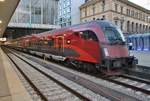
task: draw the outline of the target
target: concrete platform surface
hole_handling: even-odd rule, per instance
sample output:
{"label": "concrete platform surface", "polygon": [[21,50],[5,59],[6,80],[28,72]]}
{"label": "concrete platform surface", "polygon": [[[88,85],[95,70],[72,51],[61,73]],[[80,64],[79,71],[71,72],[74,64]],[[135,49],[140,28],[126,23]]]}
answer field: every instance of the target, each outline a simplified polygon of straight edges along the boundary
{"label": "concrete platform surface", "polygon": [[139,63],[137,64],[144,66],[150,67],[150,52],[146,51],[130,51],[130,55],[132,55],[133,57],[133,55],[137,58]]}
{"label": "concrete platform surface", "polygon": [[0,47],[0,101],[32,101],[31,97],[30,96],[27,92],[20,80],[13,68],[13,64],[10,61],[6,55],[2,50]]}

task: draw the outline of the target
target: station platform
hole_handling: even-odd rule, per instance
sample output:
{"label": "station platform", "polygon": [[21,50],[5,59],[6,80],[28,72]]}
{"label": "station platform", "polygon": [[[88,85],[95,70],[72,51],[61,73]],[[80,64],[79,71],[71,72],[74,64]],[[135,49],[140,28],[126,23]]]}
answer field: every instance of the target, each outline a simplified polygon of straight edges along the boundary
{"label": "station platform", "polygon": [[32,101],[31,97],[30,96],[24,87],[18,76],[13,68],[13,65],[12,64],[6,55],[0,47],[0,101]]}
{"label": "station platform", "polygon": [[138,65],[149,67],[150,67],[150,52],[148,51],[130,51],[130,55],[133,56],[134,55],[138,60]]}

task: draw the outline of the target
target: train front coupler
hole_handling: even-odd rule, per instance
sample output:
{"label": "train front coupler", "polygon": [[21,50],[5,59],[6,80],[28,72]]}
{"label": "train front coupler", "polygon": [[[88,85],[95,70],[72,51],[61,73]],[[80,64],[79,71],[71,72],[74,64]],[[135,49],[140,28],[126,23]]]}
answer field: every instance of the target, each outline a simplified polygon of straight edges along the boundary
{"label": "train front coupler", "polygon": [[138,59],[136,57],[132,56],[131,56],[127,58],[126,57],[126,62],[127,66],[125,67],[130,68],[135,68],[138,63]]}

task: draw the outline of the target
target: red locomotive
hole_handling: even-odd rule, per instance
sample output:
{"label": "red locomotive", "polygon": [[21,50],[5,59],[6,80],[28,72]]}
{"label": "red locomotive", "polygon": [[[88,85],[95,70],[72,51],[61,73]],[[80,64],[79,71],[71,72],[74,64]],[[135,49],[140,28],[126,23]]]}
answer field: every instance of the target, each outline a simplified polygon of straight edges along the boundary
{"label": "red locomotive", "polygon": [[129,56],[128,50],[125,41],[124,37],[120,29],[119,30],[116,26],[109,22],[104,20],[102,21],[94,21],[74,26],[61,29],[33,35],[29,36],[22,37],[17,39],[13,42],[15,46],[22,50],[27,51],[31,53],[47,57],[48,58],[57,60],[62,61],[68,64],[72,64],[74,66],[78,68],[83,68],[89,71],[98,69],[99,70],[107,72],[107,73],[115,69],[121,68],[134,67],[136,64],[136,59],[133,57]]}

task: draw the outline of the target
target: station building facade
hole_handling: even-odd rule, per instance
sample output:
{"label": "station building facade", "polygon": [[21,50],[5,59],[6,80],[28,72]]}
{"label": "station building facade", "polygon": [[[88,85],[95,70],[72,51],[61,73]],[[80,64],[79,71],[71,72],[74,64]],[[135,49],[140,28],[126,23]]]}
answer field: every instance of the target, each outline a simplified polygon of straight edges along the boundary
{"label": "station building facade", "polygon": [[127,0],[88,0],[87,2],[80,6],[80,18],[81,22],[87,22],[93,20],[98,20],[105,19],[111,21],[119,27],[121,28],[124,33],[128,35],[128,34],[137,33],[143,33],[150,32],[150,10],[148,10],[131,2]]}

